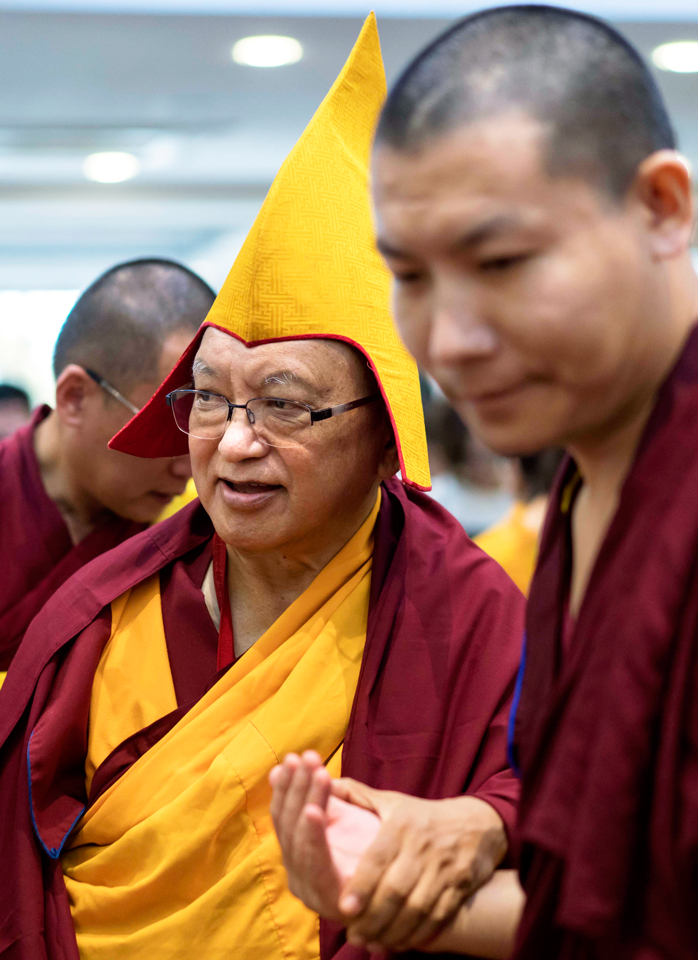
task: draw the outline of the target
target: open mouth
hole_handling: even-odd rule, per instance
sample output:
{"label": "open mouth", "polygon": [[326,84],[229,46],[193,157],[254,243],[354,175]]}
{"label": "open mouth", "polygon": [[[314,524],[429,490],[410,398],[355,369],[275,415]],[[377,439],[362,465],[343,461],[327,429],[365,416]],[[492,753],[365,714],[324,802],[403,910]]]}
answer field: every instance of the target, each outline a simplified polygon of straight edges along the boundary
{"label": "open mouth", "polygon": [[223,479],[223,483],[231,490],[236,493],[246,495],[254,495],[268,493],[281,489],[281,485],[268,484],[255,482],[234,482],[229,480]]}

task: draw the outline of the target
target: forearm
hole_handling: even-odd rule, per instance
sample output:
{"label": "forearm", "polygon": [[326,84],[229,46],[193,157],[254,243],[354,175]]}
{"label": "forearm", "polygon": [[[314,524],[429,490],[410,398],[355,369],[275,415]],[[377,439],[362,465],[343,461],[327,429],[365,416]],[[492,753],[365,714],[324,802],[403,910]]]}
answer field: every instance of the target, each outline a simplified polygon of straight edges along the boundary
{"label": "forearm", "polygon": [[507,960],[512,954],[518,925],[525,901],[525,895],[519,883],[516,870],[497,870],[489,882],[464,903],[452,921],[434,938],[427,944],[420,947],[421,951],[431,953],[450,952],[497,960]]}

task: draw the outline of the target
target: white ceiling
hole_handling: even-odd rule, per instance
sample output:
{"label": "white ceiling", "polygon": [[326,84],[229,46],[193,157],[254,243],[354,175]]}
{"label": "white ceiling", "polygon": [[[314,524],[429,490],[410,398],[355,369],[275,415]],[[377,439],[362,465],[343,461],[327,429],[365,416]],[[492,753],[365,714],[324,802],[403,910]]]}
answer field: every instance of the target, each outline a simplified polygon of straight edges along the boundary
{"label": "white ceiling", "polygon": [[[362,16],[158,15],[139,13],[66,12],[66,0],[13,0],[14,11],[0,0],[0,289],[79,289],[117,260],[143,255],[173,256],[199,269],[215,286],[221,283],[278,167],[335,78],[360,30]],[[378,17],[389,81],[412,55],[450,22],[433,16],[402,16]],[[229,50],[238,38],[259,32],[292,35],[304,45],[304,58],[295,65],[265,71],[232,63]],[[698,74],[660,76],[685,151],[698,168]],[[139,156],[142,170],[135,179],[119,185],[86,182],[81,169],[84,157],[95,150],[127,150]],[[698,37],[698,21],[643,21],[640,3],[627,4],[636,19],[618,24],[646,55],[660,41]],[[314,8],[326,14],[346,9],[366,11],[367,5],[356,0],[284,4],[281,0],[206,0],[197,9],[281,6],[292,11]],[[462,13],[471,6],[455,0],[383,0],[382,7],[395,12],[448,10]],[[135,6],[137,0],[79,0],[80,7]],[[153,8],[172,10],[181,0],[139,0]],[[691,12],[698,16],[698,0],[691,0]],[[612,0],[594,0],[596,8]],[[35,6],[62,8],[36,11]]]}
{"label": "white ceiling", "polygon": [[[114,12],[200,14],[210,13],[243,15],[306,16],[365,16],[372,8],[380,17],[431,17],[456,18],[487,4],[478,3],[470,0],[356,0],[0,0],[0,9],[17,10]],[[603,17],[632,20],[698,19],[698,6],[694,0],[665,0],[660,4],[653,0],[586,0],[580,3],[561,1],[561,5],[579,8]]]}

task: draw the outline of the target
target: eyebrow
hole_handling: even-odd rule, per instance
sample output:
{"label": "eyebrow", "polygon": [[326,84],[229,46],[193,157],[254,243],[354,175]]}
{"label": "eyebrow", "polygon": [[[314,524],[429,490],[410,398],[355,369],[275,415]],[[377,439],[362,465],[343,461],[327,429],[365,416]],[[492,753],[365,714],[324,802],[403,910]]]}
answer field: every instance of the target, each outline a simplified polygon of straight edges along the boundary
{"label": "eyebrow", "polygon": [[203,360],[196,358],[192,365],[192,375],[200,374],[204,374],[213,376],[217,376],[217,371],[211,367]]}
{"label": "eyebrow", "polygon": [[460,250],[471,248],[510,230],[521,227],[522,223],[521,218],[515,215],[507,214],[500,214],[464,233],[456,242],[455,246]]}
{"label": "eyebrow", "polygon": [[299,386],[318,394],[322,393],[317,384],[313,383],[290,370],[280,370],[267,375],[262,382],[263,387],[273,384],[277,384],[283,386]]}
{"label": "eyebrow", "polygon": [[[522,226],[522,221],[518,216],[507,214],[502,214],[493,217],[461,235],[456,241],[454,245],[458,250],[469,249],[510,230]],[[410,253],[393,246],[387,241],[379,237],[376,242],[377,249],[385,256],[397,259],[409,260],[413,257]]]}

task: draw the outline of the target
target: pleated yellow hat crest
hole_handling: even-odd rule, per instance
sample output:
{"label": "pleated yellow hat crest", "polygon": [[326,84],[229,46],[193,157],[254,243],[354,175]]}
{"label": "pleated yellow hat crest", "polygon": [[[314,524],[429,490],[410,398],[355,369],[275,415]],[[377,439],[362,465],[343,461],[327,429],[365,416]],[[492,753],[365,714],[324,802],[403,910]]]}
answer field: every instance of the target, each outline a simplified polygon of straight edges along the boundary
{"label": "pleated yellow hat crest", "polygon": [[[214,325],[252,346],[275,340],[327,337],[346,341],[364,352],[380,386],[396,435],[403,481],[424,490],[431,487],[417,367],[400,340],[390,312],[390,277],[376,250],[370,205],[368,175],[372,137],[387,90],[375,16],[370,14],[344,68],[277,175],[254,224],[203,326]],[[174,432],[158,416],[158,452],[152,452],[155,409],[148,415],[149,408],[182,383],[183,366],[188,368],[202,336],[201,330],[173,372],[147,406],[111,442],[116,449],[147,456],[171,455],[172,444],[160,432],[165,428],[174,444],[186,440],[166,410]],[[146,435],[151,449],[145,454]]]}

